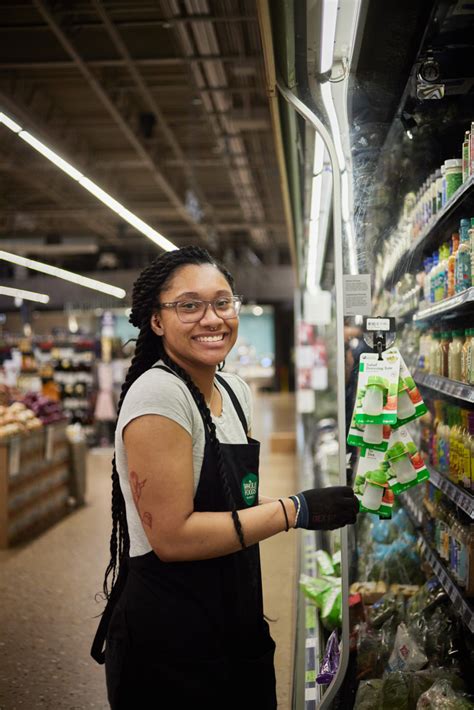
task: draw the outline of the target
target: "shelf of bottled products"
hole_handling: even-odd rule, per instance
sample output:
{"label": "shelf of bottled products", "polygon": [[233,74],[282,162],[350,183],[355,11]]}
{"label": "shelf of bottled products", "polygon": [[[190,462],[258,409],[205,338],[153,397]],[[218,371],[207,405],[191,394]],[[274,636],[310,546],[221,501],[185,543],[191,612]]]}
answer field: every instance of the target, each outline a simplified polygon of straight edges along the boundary
{"label": "shelf of bottled products", "polygon": [[435,230],[441,226],[444,221],[452,215],[473,192],[474,184],[474,176],[472,176],[463,183],[440,211],[433,217],[425,228],[412,243],[406,251],[401,255],[393,268],[384,280],[383,288],[387,288],[396,281],[398,274],[406,273],[406,267],[407,263],[412,262],[416,253],[425,248],[429,238],[433,234]]}
{"label": "shelf of bottled products", "polygon": [[474,497],[453,483],[447,478],[427,463],[425,462],[430,474],[430,482],[446,495],[453,503],[464,511],[470,518],[474,520]]}
{"label": "shelf of bottled products", "polygon": [[423,533],[420,529],[422,524],[423,514],[409,495],[403,494],[400,499],[404,508],[418,535],[420,550],[429,564],[451,601],[454,609],[466,625],[470,631],[474,633],[474,606],[467,601],[442,562],[425,537]]}
{"label": "shelf of bottled products", "polygon": [[417,384],[453,398],[469,403],[474,405],[474,386],[463,382],[452,380],[448,378],[419,370],[414,370],[414,379]]}
{"label": "shelf of bottled products", "polygon": [[452,314],[454,311],[463,309],[463,307],[470,303],[474,302],[474,287],[470,287],[461,293],[448,298],[420,311],[415,312],[413,316],[413,321],[418,322],[430,319],[443,314]]}
{"label": "shelf of bottled products", "polygon": [[453,605],[454,610],[458,613],[470,631],[474,634],[474,607],[468,603],[455,583],[436,553],[435,553],[421,532],[419,532],[420,546],[421,551],[433,570],[450,599]]}

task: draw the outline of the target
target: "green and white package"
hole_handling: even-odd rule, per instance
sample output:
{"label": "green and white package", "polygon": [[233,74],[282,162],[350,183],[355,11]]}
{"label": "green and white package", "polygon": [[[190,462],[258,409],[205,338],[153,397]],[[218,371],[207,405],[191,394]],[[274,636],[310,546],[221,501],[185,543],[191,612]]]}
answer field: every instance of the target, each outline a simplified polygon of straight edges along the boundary
{"label": "green and white package", "polygon": [[384,459],[383,464],[389,476],[388,483],[393,493],[397,495],[424,481],[429,479],[429,473],[425,465],[424,461],[406,427],[401,427],[392,431],[387,452],[384,455]]}
{"label": "green and white package", "polygon": [[370,448],[379,451],[387,451],[389,440],[391,433],[391,429],[390,425],[382,424],[357,424],[354,412],[347,440],[347,444],[363,448]]}
{"label": "green and white package", "polygon": [[427,408],[415,383],[402,357],[400,355],[400,368],[398,390],[398,401],[397,422],[392,426],[396,429],[423,415],[427,412]]}
{"label": "green and white package", "polygon": [[397,421],[397,395],[400,366],[400,354],[396,348],[392,348],[382,353],[382,360],[377,353],[363,353],[360,359],[358,385],[356,398],[355,417],[356,424],[384,424],[394,425]]}
{"label": "green and white package", "polygon": [[361,449],[354,484],[354,492],[360,503],[360,511],[365,512],[377,513],[382,517],[391,517],[392,510],[394,499],[394,495],[388,484],[388,476],[384,453],[370,449]]}

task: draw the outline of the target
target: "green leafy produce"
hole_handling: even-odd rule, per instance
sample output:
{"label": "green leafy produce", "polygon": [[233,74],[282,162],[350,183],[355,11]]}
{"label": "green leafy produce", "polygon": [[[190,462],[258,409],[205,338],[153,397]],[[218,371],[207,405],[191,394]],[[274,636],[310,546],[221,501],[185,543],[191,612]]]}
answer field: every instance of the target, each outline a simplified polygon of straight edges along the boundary
{"label": "green leafy produce", "polygon": [[379,679],[370,679],[372,680],[363,681],[359,684],[355,701],[354,710],[373,710],[380,707],[380,699],[383,680]]}

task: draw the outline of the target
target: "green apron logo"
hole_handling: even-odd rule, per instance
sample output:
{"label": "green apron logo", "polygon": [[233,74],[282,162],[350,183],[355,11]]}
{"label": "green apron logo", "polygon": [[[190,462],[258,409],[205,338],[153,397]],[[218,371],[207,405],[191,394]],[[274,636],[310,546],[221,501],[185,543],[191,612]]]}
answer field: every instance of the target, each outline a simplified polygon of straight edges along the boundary
{"label": "green apron logo", "polygon": [[252,473],[248,473],[243,479],[241,485],[242,495],[247,505],[249,506],[253,505],[256,499],[258,491],[258,479],[256,475]]}

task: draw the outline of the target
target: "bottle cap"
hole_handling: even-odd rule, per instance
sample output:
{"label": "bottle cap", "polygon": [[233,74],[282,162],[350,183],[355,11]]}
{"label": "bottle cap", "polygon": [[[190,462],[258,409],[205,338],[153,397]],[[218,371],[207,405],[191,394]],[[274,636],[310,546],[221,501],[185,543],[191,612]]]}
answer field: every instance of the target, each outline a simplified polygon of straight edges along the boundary
{"label": "bottle cap", "polygon": [[451,334],[448,332],[442,332],[441,335],[441,339],[449,339],[451,338]]}
{"label": "bottle cap", "polygon": [[399,393],[407,389],[407,386],[404,381],[403,378],[400,377],[398,383],[398,387],[397,392]]}
{"label": "bottle cap", "polygon": [[462,329],[455,329],[457,330],[453,330],[452,333],[453,337],[462,337],[464,334],[464,330]]}
{"label": "bottle cap", "polygon": [[398,442],[387,450],[386,455],[389,460],[393,460],[407,454],[407,451],[405,446],[402,442]]}
{"label": "bottle cap", "polygon": [[366,387],[375,386],[385,389],[388,389],[386,379],[380,376],[376,375],[370,375],[368,378]]}
{"label": "bottle cap", "polygon": [[366,475],[366,481],[379,486],[383,487],[387,487],[387,475],[382,469],[377,469],[372,471],[368,471]]}
{"label": "bottle cap", "polygon": [[469,226],[470,224],[470,220],[467,218],[462,218],[460,221],[460,225],[461,227],[465,226]]}

